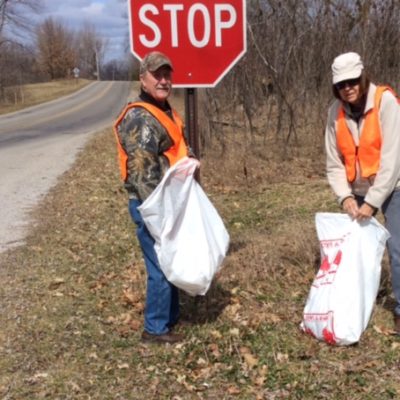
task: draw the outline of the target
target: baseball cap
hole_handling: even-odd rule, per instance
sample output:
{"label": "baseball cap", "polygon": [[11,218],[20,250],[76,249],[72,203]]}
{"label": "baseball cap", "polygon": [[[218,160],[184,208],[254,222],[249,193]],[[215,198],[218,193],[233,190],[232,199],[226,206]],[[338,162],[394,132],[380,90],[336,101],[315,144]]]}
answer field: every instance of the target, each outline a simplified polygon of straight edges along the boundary
{"label": "baseball cap", "polygon": [[339,82],[351,79],[359,78],[364,68],[360,55],[354,52],[347,52],[349,53],[344,53],[336,57],[332,65],[332,83],[335,84]]}
{"label": "baseball cap", "polygon": [[172,64],[170,60],[166,55],[162,53],[157,51],[154,51],[149,53],[145,56],[141,62],[140,67],[140,74],[142,74],[147,71],[153,72],[163,66],[168,66],[173,70]]}

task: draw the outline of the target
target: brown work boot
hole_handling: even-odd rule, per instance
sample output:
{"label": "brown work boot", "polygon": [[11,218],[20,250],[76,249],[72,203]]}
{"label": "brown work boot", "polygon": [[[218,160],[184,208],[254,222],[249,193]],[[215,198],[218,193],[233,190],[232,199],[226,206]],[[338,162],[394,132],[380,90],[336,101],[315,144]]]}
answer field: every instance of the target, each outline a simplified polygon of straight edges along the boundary
{"label": "brown work boot", "polygon": [[179,334],[171,333],[173,332],[168,332],[164,334],[159,335],[151,334],[145,331],[143,331],[141,337],[141,341],[147,343],[167,343],[172,344],[180,342],[183,340],[183,336]]}
{"label": "brown work boot", "polygon": [[395,334],[400,336],[400,316],[395,315],[394,318],[394,330]]}

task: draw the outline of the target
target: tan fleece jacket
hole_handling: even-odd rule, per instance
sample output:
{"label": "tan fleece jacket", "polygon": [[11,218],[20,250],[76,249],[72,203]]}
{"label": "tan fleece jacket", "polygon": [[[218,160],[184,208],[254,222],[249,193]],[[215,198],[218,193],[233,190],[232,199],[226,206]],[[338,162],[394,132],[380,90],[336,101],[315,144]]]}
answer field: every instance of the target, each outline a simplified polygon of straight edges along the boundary
{"label": "tan fleece jacket", "polygon": [[[352,185],[348,182],[342,156],[337,146],[336,135],[336,119],[341,101],[335,100],[329,109],[325,135],[325,144],[327,159],[327,174],[328,180],[340,203],[346,198],[355,194],[365,196],[365,202],[379,209],[389,195],[395,190],[400,189],[400,107],[395,97],[388,91],[384,91],[379,112],[379,118],[381,125],[382,144],[380,166],[376,176],[367,179],[361,178],[358,171],[356,180]],[[373,106],[376,86],[371,83],[369,89],[364,113],[358,123],[349,117],[349,107],[345,105],[346,122],[353,136],[356,146],[358,146],[360,137],[365,119],[365,115]]]}

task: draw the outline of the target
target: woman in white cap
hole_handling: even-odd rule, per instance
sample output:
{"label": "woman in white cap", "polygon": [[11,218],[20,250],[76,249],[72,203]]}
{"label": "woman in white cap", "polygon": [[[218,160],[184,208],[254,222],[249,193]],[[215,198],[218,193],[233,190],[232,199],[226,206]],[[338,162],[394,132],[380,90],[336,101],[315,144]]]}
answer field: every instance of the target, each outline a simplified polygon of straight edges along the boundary
{"label": "woman in white cap", "polygon": [[327,159],[327,178],[345,212],[358,221],[368,219],[381,209],[385,217],[386,227],[392,236],[388,241],[388,248],[391,265],[392,286],[396,304],[394,311],[395,332],[400,335],[400,107],[397,97],[389,86],[377,86],[370,82],[365,72],[362,60],[357,53],[349,52],[337,56],[332,64],[333,92],[336,99],[329,110],[325,136]]}

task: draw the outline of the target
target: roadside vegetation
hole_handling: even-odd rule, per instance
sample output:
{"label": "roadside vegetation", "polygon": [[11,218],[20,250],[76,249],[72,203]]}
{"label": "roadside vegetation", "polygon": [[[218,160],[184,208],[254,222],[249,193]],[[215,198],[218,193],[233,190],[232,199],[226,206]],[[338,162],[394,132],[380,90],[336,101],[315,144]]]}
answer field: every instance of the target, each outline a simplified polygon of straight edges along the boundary
{"label": "roadside vegetation", "polygon": [[0,115],[17,111],[32,106],[56,99],[63,96],[70,94],[78,90],[92,82],[86,79],[70,79],[68,80],[60,80],[42,83],[29,84],[13,87],[8,87],[4,89],[4,98],[2,102],[0,102]]}
{"label": "roadside vegetation", "polygon": [[[299,328],[308,291],[319,261],[319,251],[314,226],[314,216],[316,211],[339,211],[324,177],[322,156],[312,157],[318,139],[302,146],[309,154],[279,162],[272,143],[265,147],[270,150],[245,158],[250,148],[241,148],[233,141],[222,144],[216,140],[202,159],[201,182],[222,216],[231,235],[230,250],[220,273],[206,297],[193,298],[182,295],[182,324],[177,329],[185,335],[185,342],[172,346],[145,345],[140,342],[145,294],[145,271],[126,204],[126,195],[119,179],[113,134],[110,129],[96,135],[66,174],[33,213],[35,223],[24,246],[0,255],[0,398],[9,400],[46,399],[272,399],[392,399],[400,397],[399,358],[400,339],[390,334],[391,318],[388,284],[383,278],[380,296],[369,326],[358,344],[350,347],[332,347],[303,334]],[[252,148],[259,148],[264,138],[255,134]],[[239,132],[229,134],[246,142]]]}
{"label": "roadside vegetation", "polygon": [[206,96],[201,108],[205,116],[203,148],[210,136],[223,140],[220,133],[227,123],[243,129],[251,135],[257,133],[265,137],[263,145],[273,139],[279,153],[284,158],[305,141],[303,136],[323,132],[327,109],[332,100],[331,77],[331,63],[336,56],[343,52],[356,51],[361,55],[370,79],[376,83],[389,85],[399,93],[398,67],[400,63],[400,53],[394,51],[400,40],[400,2],[393,0],[348,1],[344,0],[247,0],[247,52],[234,69],[222,81],[217,90],[211,89],[206,90]]}

